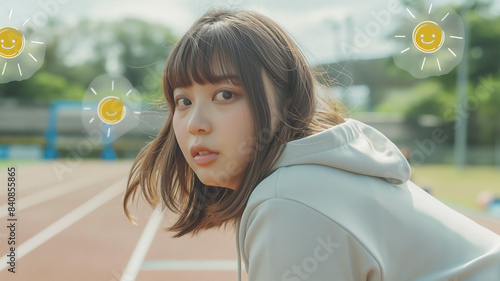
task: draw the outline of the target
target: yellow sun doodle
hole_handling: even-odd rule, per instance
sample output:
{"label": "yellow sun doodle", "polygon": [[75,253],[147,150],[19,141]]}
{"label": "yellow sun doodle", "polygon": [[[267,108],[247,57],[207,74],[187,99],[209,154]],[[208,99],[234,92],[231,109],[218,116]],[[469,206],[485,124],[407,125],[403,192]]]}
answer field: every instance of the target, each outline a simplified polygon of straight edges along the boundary
{"label": "yellow sun doodle", "polygon": [[24,37],[21,31],[13,27],[4,27],[0,29],[0,56],[6,58],[13,58],[21,54],[24,48]]}
{"label": "yellow sun doodle", "polygon": [[98,115],[102,121],[108,124],[115,124],[119,122],[124,118],[126,111],[126,107],[118,97],[108,96],[101,101],[98,106]]}
{"label": "yellow sun doodle", "polygon": [[112,76],[107,74],[103,74],[95,78],[90,84],[82,99],[82,118],[83,124],[88,133],[90,138],[105,144],[111,143],[124,134],[138,125],[141,112],[141,99],[140,94],[132,85],[128,79],[122,76]]}
{"label": "yellow sun doodle", "polygon": [[399,50],[393,54],[394,63],[399,67],[407,71],[415,77],[420,79],[448,74],[461,61],[465,46],[464,42],[465,34],[464,25],[460,15],[445,6],[433,10],[433,3],[425,7],[416,2],[422,1],[414,1],[406,9],[407,13],[403,13],[402,15],[407,23],[403,24],[395,30],[394,37],[397,42]]}
{"label": "yellow sun doodle", "polygon": [[434,22],[430,21],[424,21],[416,26],[413,32],[413,37],[412,35],[414,45],[421,51],[427,53],[432,53],[440,49],[444,42],[444,38],[445,38],[443,29],[439,25]]}

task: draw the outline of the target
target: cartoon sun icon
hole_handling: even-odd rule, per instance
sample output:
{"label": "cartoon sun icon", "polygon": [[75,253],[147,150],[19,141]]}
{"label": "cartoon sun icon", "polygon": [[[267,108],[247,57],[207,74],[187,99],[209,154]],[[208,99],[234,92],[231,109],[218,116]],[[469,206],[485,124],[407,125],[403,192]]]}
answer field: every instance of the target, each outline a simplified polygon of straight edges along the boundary
{"label": "cartoon sun icon", "polygon": [[131,84],[126,78],[119,76],[112,76],[105,74],[94,79],[85,93],[82,103],[83,108],[82,113],[82,119],[84,126],[91,137],[95,137],[104,143],[110,143],[133,128],[138,124],[138,116],[140,115],[141,99],[137,90],[133,88]]}
{"label": "cartoon sun icon", "polygon": [[412,37],[414,45],[421,51],[425,53],[432,53],[440,49],[444,42],[444,32],[440,26],[436,23],[431,21],[424,21],[415,27]]}
{"label": "cartoon sun icon", "polygon": [[424,11],[415,6],[406,8],[407,16],[410,22],[406,22],[411,27],[405,26],[398,29],[395,38],[402,47],[393,57],[396,65],[401,68],[408,71],[416,78],[426,78],[432,76],[438,76],[449,73],[461,60],[464,48],[464,30],[463,23],[459,15],[450,9],[446,9],[445,12],[433,12],[433,6],[431,3],[429,8]]}
{"label": "cartoon sun icon", "polygon": [[0,56],[6,58],[13,58],[21,54],[24,48],[24,44],[25,38],[21,31],[13,27],[4,27],[0,29]]}
{"label": "cartoon sun icon", "polygon": [[126,107],[122,101],[117,97],[113,96],[109,96],[104,98],[99,102],[98,109],[98,115],[102,122],[109,124],[116,124],[121,121],[124,117],[126,113]]}
{"label": "cartoon sun icon", "polygon": [[0,83],[6,83],[12,81],[21,81],[29,78],[42,66],[46,50],[46,46],[42,39],[38,35],[34,26],[31,22],[31,18],[27,15],[25,10],[19,6],[6,8],[4,4],[0,9]]}

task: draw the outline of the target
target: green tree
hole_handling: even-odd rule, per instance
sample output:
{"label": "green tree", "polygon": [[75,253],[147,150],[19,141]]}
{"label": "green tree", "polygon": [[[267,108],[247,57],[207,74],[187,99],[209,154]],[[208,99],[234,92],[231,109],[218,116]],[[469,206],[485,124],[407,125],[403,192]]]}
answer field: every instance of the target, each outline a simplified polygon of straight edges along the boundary
{"label": "green tree", "polygon": [[[468,52],[469,64],[469,77],[468,100],[469,107],[467,112],[457,112],[457,87],[457,67],[447,75],[418,80],[410,90],[402,91],[406,95],[410,105],[406,107],[405,114],[410,123],[415,123],[421,115],[433,115],[442,121],[443,127],[452,129],[457,114],[466,114],[468,118],[468,141],[470,145],[493,145],[500,130],[500,65],[498,61],[498,47],[500,43],[500,16],[492,15],[487,12],[488,3],[474,5],[469,14],[470,38],[470,47]],[[389,97],[377,107],[385,112],[389,108],[399,108],[395,102],[401,102],[401,98],[393,98]],[[389,74],[397,77],[408,78],[408,74],[394,65],[389,68]],[[450,132],[448,142],[453,143],[454,134]],[[461,8],[455,8],[457,12]]]}
{"label": "green tree", "polygon": [[46,103],[56,99],[80,99],[88,86],[95,77],[105,73],[123,75],[144,95],[143,100],[153,100],[160,94],[161,76],[161,70],[166,59],[177,39],[168,28],[157,24],[153,24],[137,19],[124,19],[118,22],[97,22],[85,20],[73,26],[69,26],[60,22],[52,21],[44,30],[47,48],[44,64],[40,70],[31,78],[23,81],[0,84],[0,98],[9,98]]}

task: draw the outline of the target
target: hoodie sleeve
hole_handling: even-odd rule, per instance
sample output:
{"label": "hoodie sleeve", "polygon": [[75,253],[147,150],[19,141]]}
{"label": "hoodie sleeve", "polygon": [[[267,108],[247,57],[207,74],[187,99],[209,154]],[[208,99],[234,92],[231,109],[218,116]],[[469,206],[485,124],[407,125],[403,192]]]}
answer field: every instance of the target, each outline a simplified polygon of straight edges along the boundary
{"label": "hoodie sleeve", "polygon": [[335,222],[308,206],[292,200],[279,198],[275,198],[264,201],[255,207],[250,215],[246,224],[246,235],[243,243],[244,257],[246,262],[249,281],[264,281],[268,280],[299,281],[303,280],[318,281],[337,280],[335,281],[382,280],[381,273],[376,260],[356,238]]}

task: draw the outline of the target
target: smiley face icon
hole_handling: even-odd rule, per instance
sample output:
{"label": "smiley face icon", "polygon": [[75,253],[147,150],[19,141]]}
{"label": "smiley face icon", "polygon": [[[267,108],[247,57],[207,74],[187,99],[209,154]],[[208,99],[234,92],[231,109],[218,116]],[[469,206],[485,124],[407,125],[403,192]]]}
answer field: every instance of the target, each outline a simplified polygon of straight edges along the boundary
{"label": "smiley face icon", "polygon": [[6,58],[14,58],[20,54],[21,54],[24,48],[24,37],[23,33],[19,30],[13,27],[4,27],[0,29],[0,56]]}
{"label": "smiley face icon", "polygon": [[439,25],[434,22],[430,21],[424,21],[416,26],[413,32],[413,37],[412,35],[414,45],[421,51],[427,53],[432,53],[440,49],[444,42],[444,38],[445,38],[443,29]]}
{"label": "smiley face icon", "polygon": [[112,96],[108,96],[101,100],[98,106],[98,115],[103,122],[109,124],[115,124],[121,121],[124,117],[126,112],[126,108],[122,101],[117,97]]}

